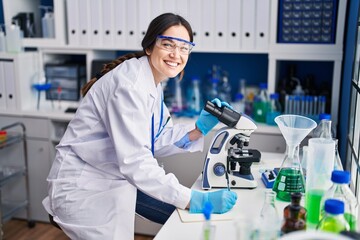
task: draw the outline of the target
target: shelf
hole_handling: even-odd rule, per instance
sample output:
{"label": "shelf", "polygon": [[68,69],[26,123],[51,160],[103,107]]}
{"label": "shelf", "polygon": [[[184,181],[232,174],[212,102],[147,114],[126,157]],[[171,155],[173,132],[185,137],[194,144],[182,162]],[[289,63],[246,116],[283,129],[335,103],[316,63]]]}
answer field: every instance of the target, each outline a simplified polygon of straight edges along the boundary
{"label": "shelf", "polygon": [[7,140],[3,142],[0,143],[0,149],[2,149],[10,146],[17,143],[21,142],[23,138],[23,135],[19,133],[14,133],[8,132],[7,135]]}
{"label": "shelf", "polygon": [[4,165],[0,171],[0,187],[4,186],[6,184],[10,181],[24,175],[25,173],[25,168],[23,167],[16,167],[10,166],[4,167]]}
{"label": "shelf", "polygon": [[5,222],[11,219],[14,214],[15,214],[21,210],[23,210],[28,205],[28,201],[22,201],[18,202],[3,202],[2,209],[1,208],[2,214],[2,221]]}
{"label": "shelf", "polygon": [[[4,222],[10,219],[26,207],[29,207],[29,181],[27,173],[27,167],[28,159],[27,161],[26,128],[23,122],[14,122],[4,126],[0,129],[7,131],[6,140],[0,144],[0,149],[6,149],[1,154],[0,179],[0,200],[1,210],[0,226],[2,227]],[[30,212],[28,208],[26,212],[29,222],[30,220]],[[16,148],[8,148],[9,146],[17,144],[15,143],[19,143]],[[19,128],[23,131],[16,131],[14,130]],[[6,161],[10,162],[12,163],[2,163]],[[23,148],[23,151],[19,151],[19,149]]]}

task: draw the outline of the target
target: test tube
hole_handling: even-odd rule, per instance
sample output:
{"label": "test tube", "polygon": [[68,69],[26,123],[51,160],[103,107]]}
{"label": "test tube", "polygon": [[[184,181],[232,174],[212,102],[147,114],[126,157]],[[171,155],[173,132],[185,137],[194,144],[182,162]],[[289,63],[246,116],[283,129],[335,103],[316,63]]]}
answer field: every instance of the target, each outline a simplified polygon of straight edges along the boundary
{"label": "test tube", "polygon": [[286,95],[285,98],[285,107],[284,112],[285,114],[289,114],[289,95]]}
{"label": "test tube", "polygon": [[309,97],[308,94],[305,98],[305,116],[309,116],[310,115],[309,112]]}
{"label": "test tube", "polygon": [[301,105],[300,103],[301,107],[301,111],[300,114],[303,115],[307,114],[305,112],[306,97],[307,96],[301,96]]}
{"label": "test tube", "polygon": [[325,113],[326,97],[324,96],[319,96],[319,114],[324,113]]}
{"label": "test tube", "polygon": [[312,97],[314,98],[314,114],[317,115],[321,113],[319,113],[318,102],[318,97],[316,96]]}
{"label": "test tube", "polygon": [[294,96],[294,114],[299,114],[300,112],[300,97],[298,96]]}
{"label": "test tube", "polygon": [[289,105],[288,111],[290,111],[287,113],[292,114],[294,113],[294,97],[293,95],[289,95],[288,101]]}
{"label": "test tube", "polygon": [[309,115],[312,116],[314,115],[313,108],[314,110],[314,100],[313,96],[309,96]]}

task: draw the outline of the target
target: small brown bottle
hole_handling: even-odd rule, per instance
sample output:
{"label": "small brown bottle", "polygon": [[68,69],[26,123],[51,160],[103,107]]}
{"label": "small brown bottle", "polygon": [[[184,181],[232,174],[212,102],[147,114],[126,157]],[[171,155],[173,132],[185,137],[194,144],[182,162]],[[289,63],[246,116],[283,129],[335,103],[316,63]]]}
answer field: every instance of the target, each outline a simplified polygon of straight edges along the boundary
{"label": "small brown bottle", "polygon": [[306,229],[306,209],[300,205],[300,201],[302,196],[301,192],[291,193],[291,203],[287,206],[285,207],[283,212],[284,214],[284,221],[281,230],[282,234],[284,234],[295,231],[302,230]]}
{"label": "small brown bottle", "polygon": [[306,216],[307,212],[305,208],[300,205],[301,197],[302,197],[302,193],[300,192],[293,192],[291,195],[291,203],[284,208],[284,219],[289,218],[290,216],[290,206],[300,206],[299,214],[302,219],[306,221]]}

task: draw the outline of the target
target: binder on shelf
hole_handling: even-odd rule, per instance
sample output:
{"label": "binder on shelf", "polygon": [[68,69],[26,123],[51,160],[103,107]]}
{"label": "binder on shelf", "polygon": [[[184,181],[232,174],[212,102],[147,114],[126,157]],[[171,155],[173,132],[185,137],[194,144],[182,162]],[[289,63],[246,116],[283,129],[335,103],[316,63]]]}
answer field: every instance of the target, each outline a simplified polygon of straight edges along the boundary
{"label": "binder on shelf", "polygon": [[215,11],[215,0],[202,0],[202,10],[203,12],[201,21],[202,31],[202,43],[205,49],[213,49],[214,47],[215,34],[214,29],[214,18],[213,18]]}
{"label": "binder on shelf", "polygon": [[[114,19],[115,19],[114,24],[114,43],[115,47],[123,46],[127,46],[125,45],[126,25],[126,8],[127,0],[115,0],[113,1],[114,5],[114,12],[116,13]],[[99,0],[94,0],[97,1]]]}
{"label": "binder on shelf", "polygon": [[4,73],[3,61],[0,61],[0,109],[6,109],[6,93],[5,78],[6,80]]}
{"label": "binder on shelf", "polygon": [[152,6],[150,10],[150,15],[151,19],[153,19],[163,13],[164,13],[163,8],[163,0],[153,0],[151,1],[152,5]]}
{"label": "binder on shelf", "polygon": [[6,108],[11,110],[15,110],[17,108],[16,101],[17,100],[15,84],[15,75],[14,62],[12,61],[3,61],[4,78],[5,82],[5,86],[6,90],[5,89],[6,95]]}
{"label": "binder on shelf", "polygon": [[162,1],[163,3],[163,12],[168,12],[175,13],[176,8],[175,7],[175,1],[164,0]]}
{"label": "binder on shelf", "polygon": [[141,42],[145,35],[149,24],[152,19],[151,18],[151,11],[152,5],[151,1],[143,1],[140,8],[138,8],[138,15],[138,37],[137,46],[141,47]]}
{"label": "binder on shelf", "polygon": [[259,50],[267,50],[269,45],[270,38],[269,34],[270,12],[270,1],[268,0],[256,0],[256,21],[255,19],[256,25],[255,44],[255,48]]}
{"label": "binder on shelf", "polygon": [[142,46],[138,44],[138,19],[137,14],[138,10],[137,1],[129,0],[127,0],[126,5],[126,27],[127,27],[125,36],[126,42],[126,46],[127,46],[132,49],[138,49]]}
{"label": "binder on shelf", "polygon": [[175,13],[178,14],[183,17],[187,20],[188,20],[188,16],[189,2],[187,1],[175,1],[176,6],[175,7]]}
{"label": "binder on shelf", "polygon": [[227,47],[227,43],[228,31],[227,26],[228,28],[228,18],[225,16],[228,16],[228,0],[225,0],[221,1],[215,1],[215,48],[220,49],[228,48]]}
{"label": "binder on shelf", "polygon": [[101,1],[102,7],[101,5],[102,23],[102,33],[101,31],[102,38],[102,42],[103,46],[110,46],[108,47],[114,46],[114,37],[113,39],[114,34],[114,30],[113,23],[115,19],[114,17],[115,11],[114,13],[113,2],[112,0],[103,0]]}
{"label": "binder on shelf", "polygon": [[241,1],[237,0],[228,0],[228,15],[227,13],[228,19],[228,23],[227,21],[228,27],[227,37],[228,43],[228,48],[236,50],[240,49],[241,39],[241,14],[238,14],[242,12],[241,7]]}
{"label": "binder on shelf", "polygon": [[189,15],[188,20],[192,28],[193,32],[193,40],[196,45],[195,46],[195,50],[200,49],[204,47],[202,43],[202,34],[201,21],[203,13],[202,10],[201,5],[202,7],[201,2],[203,0],[189,0],[191,7],[189,8],[188,17]]}
{"label": "binder on shelf", "polygon": [[90,39],[89,34],[89,26],[90,18],[88,8],[89,8],[88,4],[89,5],[88,0],[77,0],[79,5],[78,12],[78,16],[79,22],[78,20],[79,26],[79,44],[82,46],[89,46]]}
{"label": "binder on shelf", "polygon": [[242,46],[240,47],[244,50],[253,50],[255,46],[255,30],[256,8],[256,1],[252,0],[241,0],[242,4],[241,21],[242,25],[241,26],[241,40]]}
{"label": "binder on shelf", "polygon": [[88,19],[90,24],[89,29],[90,45],[93,46],[101,46],[102,44],[102,39],[101,35],[102,31],[102,13],[101,8],[102,6],[101,1],[97,0],[89,0],[88,4],[90,5],[88,7],[89,17]]}
{"label": "binder on shelf", "polygon": [[67,28],[68,36],[68,44],[71,45],[75,46],[79,45],[79,25],[78,20],[79,4],[78,0],[67,0],[66,3]]}

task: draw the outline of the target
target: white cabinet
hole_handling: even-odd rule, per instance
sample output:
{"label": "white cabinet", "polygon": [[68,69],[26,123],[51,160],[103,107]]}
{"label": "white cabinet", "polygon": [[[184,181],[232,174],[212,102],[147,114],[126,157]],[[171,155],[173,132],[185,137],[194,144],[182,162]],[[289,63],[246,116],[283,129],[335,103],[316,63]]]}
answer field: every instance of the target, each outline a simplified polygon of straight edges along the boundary
{"label": "white cabinet", "polygon": [[26,109],[31,107],[32,108],[36,105],[36,95],[31,86],[32,82],[36,80],[37,75],[38,71],[38,52],[25,52],[17,54],[5,53],[0,53],[0,109],[7,111],[17,111]]}
{"label": "white cabinet", "polygon": [[38,0],[3,0],[3,7],[4,21],[5,25],[11,25],[13,17],[20,13],[32,13],[34,17],[35,33],[36,33],[34,38],[23,38],[23,47],[38,47],[65,46],[66,42],[65,25],[65,0],[53,0],[54,22],[55,38],[42,38],[42,34],[41,19],[43,17],[41,9],[39,8],[42,1]]}
{"label": "white cabinet", "polygon": [[33,219],[39,221],[43,221],[47,222],[49,219],[48,214],[45,210],[42,204],[42,200],[48,195],[48,191],[46,178],[47,178],[52,162],[52,158],[50,158],[50,146],[51,146],[47,140],[41,140],[29,138],[27,141],[28,150],[29,168],[30,207]]}

